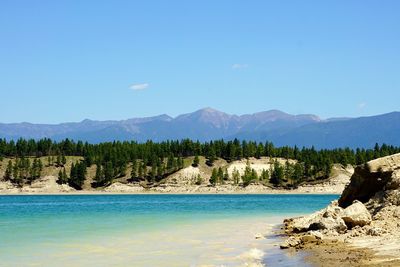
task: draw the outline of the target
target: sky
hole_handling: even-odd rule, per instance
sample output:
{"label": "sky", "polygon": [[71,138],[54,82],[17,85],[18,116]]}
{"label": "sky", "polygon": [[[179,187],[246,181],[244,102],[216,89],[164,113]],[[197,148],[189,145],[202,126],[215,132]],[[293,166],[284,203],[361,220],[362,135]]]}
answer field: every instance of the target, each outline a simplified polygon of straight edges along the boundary
{"label": "sky", "polygon": [[169,1],[73,0],[41,1],[1,0],[0,8],[0,122],[60,123],[87,119],[104,120],[151,116],[165,113],[174,116],[206,107],[211,107],[232,114],[244,114],[277,109],[293,114],[308,113],[316,114],[323,118],[368,116],[400,110],[400,1],[339,0],[333,1],[294,1],[285,0],[237,1],[233,0]]}

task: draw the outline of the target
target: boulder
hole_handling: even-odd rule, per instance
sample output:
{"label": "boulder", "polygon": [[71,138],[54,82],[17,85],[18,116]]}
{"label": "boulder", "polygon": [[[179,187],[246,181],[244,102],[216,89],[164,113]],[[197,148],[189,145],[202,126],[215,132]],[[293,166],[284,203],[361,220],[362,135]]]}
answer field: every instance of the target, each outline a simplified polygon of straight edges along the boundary
{"label": "boulder", "polygon": [[322,218],[319,220],[313,223],[309,226],[309,230],[331,230],[335,231],[339,233],[344,233],[347,229],[347,227],[345,223],[342,218],[337,218],[329,217],[327,218]]}
{"label": "boulder", "polygon": [[293,236],[290,237],[281,244],[280,247],[282,249],[287,249],[292,247],[296,247],[301,244],[301,242],[300,238]]}
{"label": "boulder", "polygon": [[371,223],[372,219],[371,215],[367,209],[364,204],[356,200],[354,203],[343,210],[341,217],[346,224],[347,225],[351,228],[355,227],[356,226],[363,226],[368,225]]}
{"label": "boulder", "polygon": [[285,224],[286,228],[291,232],[298,233],[309,231],[310,225],[318,221],[322,218],[323,212],[319,211],[310,215],[285,220]]}
{"label": "boulder", "polygon": [[288,232],[298,233],[305,232],[312,230],[333,230],[341,233],[346,231],[347,227],[341,216],[343,209],[339,207],[337,201],[333,201],[328,207],[313,214],[297,218],[290,219],[285,221],[285,226]]}
{"label": "boulder", "polygon": [[342,208],[338,206],[338,202],[337,201],[333,201],[324,211],[323,217],[326,218],[333,218],[335,219],[340,218],[341,214],[342,214],[343,210]]}

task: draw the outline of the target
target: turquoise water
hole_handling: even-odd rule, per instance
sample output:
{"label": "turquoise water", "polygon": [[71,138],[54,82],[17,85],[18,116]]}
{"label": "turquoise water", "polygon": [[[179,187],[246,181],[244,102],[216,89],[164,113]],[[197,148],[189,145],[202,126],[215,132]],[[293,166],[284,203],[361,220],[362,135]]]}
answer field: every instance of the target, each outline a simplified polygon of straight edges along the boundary
{"label": "turquoise water", "polygon": [[176,266],[200,266],[204,264],[225,264],[229,266],[235,266],[244,261],[236,256],[242,250],[254,247],[264,247],[259,243],[254,243],[253,231],[267,231],[265,227],[279,222],[285,217],[309,213],[324,207],[338,196],[330,195],[50,195],[44,196],[0,196],[0,266],[7,266],[102,266],[147,266],[151,265]]}

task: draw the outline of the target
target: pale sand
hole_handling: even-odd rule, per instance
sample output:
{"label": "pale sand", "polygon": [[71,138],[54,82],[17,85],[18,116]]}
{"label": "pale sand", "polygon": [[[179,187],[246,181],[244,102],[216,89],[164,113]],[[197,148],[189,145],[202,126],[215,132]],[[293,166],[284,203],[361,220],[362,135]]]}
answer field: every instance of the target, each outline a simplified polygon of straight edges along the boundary
{"label": "pale sand", "polygon": [[304,260],[314,266],[326,267],[345,266],[363,267],[361,266],[378,267],[391,267],[400,266],[400,260],[390,256],[386,256],[377,254],[371,243],[368,247],[361,247],[351,246],[342,242],[328,241],[322,241],[318,246],[314,245],[306,245],[302,250],[308,253]]}

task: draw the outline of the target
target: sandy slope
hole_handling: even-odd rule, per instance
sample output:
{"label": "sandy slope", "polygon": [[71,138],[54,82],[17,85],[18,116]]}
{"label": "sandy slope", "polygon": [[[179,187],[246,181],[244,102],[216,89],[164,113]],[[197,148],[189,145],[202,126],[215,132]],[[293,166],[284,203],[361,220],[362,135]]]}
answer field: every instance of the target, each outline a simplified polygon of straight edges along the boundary
{"label": "sandy slope", "polygon": [[[283,194],[287,193],[296,194],[305,194],[309,193],[322,194],[340,194],[349,181],[350,177],[354,171],[352,167],[345,169],[339,165],[335,165],[332,171],[332,175],[328,180],[310,185],[303,185],[293,190],[274,189],[259,183],[251,184],[245,187],[234,185],[233,180],[225,181],[223,185],[211,186],[209,180],[212,169],[202,162],[199,167],[188,166],[167,177],[160,183],[150,188],[144,187],[138,183],[133,184],[127,182],[127,176],[122,179],[118,179],[110,186],[103,188],[93,189],[90,185],[95,171],[93,166],[88,169],[88,179],[85,181],[84,190],[78,191],[66,185],[60,185],[56,183],[58,170],[55,168],[46,168],[45,172],[45,176],[33,182],[32,185],[25,185],[21,188],[14,185],[9,182],[0,181],[0,194],[59,194],[69,193],[78,194],[125,193],[186,193],[213,194],[217,193],[250,194]],[[229,163],[221,159],[215,162],[214,167],[221,167],[226,168],[230,176],[236,169],[241,175],[246,167],[247,160],[236,161]],[[261,174],[262,170],[269,170],[274,159],[266,158],[256,159],[249,159],[250,167]],[[281,164],[285,164],[286,159],[277,159]],[[290,163],[296,163],[292,159]]]}

